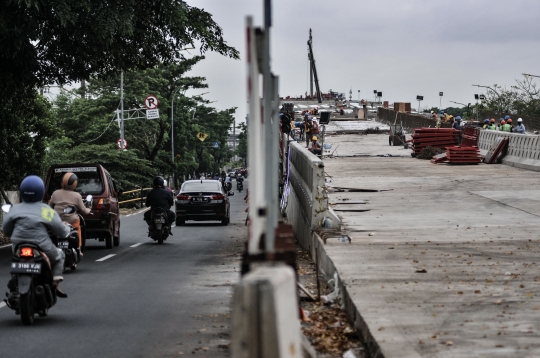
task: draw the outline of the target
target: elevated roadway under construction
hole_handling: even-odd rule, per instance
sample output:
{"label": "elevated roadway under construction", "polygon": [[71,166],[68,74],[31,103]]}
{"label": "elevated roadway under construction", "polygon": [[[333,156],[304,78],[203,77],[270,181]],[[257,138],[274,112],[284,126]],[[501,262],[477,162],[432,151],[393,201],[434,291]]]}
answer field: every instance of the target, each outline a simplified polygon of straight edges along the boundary
{"label": "elevated roadway under construction", "polygon": [[[409,150],[399,147],[388,147],[388,135],[328,135],[327,142],[339,148],[332,158],[324,158],[329,200],[342,222],[342,235],[328,235],[325,244],[318,240],[323,255],[319,256],[323,268],[334,267],[341,280],[346,308],[365,340],[371,356],[399,357],[540,357],[540,194],[540,173],[502,165],[465,165],[433,164],[429,161],[412,158]],[[342,192],[339,188],[388,190],[377,192]],[[347,206],[346,201],[356,202]]]}

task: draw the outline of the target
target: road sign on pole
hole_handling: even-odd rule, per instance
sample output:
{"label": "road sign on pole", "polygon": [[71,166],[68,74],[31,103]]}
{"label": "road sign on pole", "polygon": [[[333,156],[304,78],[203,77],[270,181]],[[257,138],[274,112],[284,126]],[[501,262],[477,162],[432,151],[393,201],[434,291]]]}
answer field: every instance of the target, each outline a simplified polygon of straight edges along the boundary
{"label": "road sign on pole", "polygon": [[155,119],[159,118],[159,109],[147,109],[146,112],[146,119]]}
{"label": "road sign on pole", "polygon": [[218,147],[219,149],[219,142],[214,142],[213,144],[213,148],[217,149]]}
{"label": "road sign on pole", "polygon": [[146,97],[144,103],[146,108],[149,110],[157,109],[158,107],[158,101],[157,97],[153,95],[150,95]]}
{"label": "road sign on pole", "polygon": [[120,149],[126,149],[127,147],[127,140],[125,138],[121,138],[119,139],[118,139],[116,143],[119,150]]}
{"label": "road sign on pole", "polygon": [[203,132],[199,132],[196,136],[200,141],[204,141],[208,136],[209,135]]}

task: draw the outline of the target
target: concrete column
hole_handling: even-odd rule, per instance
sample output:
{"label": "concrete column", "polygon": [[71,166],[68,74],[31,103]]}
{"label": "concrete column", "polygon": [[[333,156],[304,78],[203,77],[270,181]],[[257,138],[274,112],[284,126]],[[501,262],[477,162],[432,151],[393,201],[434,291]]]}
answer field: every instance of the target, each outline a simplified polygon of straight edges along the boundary
{"label": "concrete column", "polygon": [[231,348],[232,356],[236,358],[302,358],[302,350],[298,303],[296,291],[296,279],[293,270],[288,266],[280,266],[274,267],[264,266],[257,268],[244,276],[243,280],[236,286],[233,301],[233,320]]}

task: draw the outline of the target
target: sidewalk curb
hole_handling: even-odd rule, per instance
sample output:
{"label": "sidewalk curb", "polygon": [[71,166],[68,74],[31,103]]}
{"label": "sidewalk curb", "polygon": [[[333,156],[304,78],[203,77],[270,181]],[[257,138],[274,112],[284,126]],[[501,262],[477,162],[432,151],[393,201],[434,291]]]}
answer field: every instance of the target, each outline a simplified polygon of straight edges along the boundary
{"label": "sidewalk curb", "polygon": [[353,325],[360,335],[362,342],[364,342],[367,355],[374,358],[385,358],[378,343],[374,338],[362,316],[353,302],[343,282],[334,264],[326,252],[323,241],[318,234],[313,233],[311,238],[310,255],[315,263],[315,253],[317,250],[318,264],[319,268],[327,281],[337,274],[339,278],[340,294],[345,311],[353,323]]}

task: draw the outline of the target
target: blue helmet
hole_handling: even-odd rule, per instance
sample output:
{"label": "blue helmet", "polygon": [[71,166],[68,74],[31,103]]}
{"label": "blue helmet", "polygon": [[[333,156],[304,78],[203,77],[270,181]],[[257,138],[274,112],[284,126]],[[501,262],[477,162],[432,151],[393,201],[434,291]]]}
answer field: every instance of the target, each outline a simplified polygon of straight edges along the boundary
{"label": "blue helmet", "polygon": [[458,115],[455,119],[458,121],[461,121],[463,119],[459,116]]}
{"label": "blue helmet", "polygon": [[508,116],[507,114],[504,119],[506,120],[510,118],[509,114]]}
{"label": "blue helmet", "polygon": [[444,110],[439,110],[441,111],[438,113],[443,114],[445,113]]}
{"label": "blue helmet", "polygon": [[35,175],[31,175],[23,179],[20,186],[20,195],[23,202],[37,202],[42,201],[45,191],[45,187],[43,182],[41,178]]}
{"label": "blue helmet", "polygon": [[490,120],[489,119],[485,119],[484,122],[485,123],[490,123]]}
{"label": "blue helmet", "polygon": [[504,120],[503,118],[500,118],[499,121],[500,122]]}

